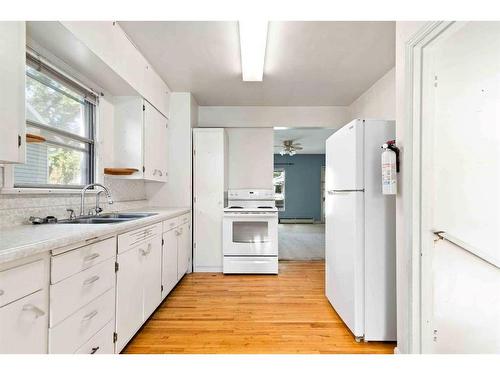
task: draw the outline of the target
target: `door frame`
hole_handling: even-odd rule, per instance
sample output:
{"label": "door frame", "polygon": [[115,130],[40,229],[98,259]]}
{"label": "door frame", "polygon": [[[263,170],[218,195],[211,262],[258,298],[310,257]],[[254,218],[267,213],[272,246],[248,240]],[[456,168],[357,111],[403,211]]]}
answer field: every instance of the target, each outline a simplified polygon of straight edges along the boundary
{"label": "door frame", "polygon": [[408,301],[399,301],[399,304],[406,304],[408,308],[408,345],[410,353],[423,353],[425,321],[428,302],[432,295],[423,281],[429,280],[430,272],[428,257],[422,246],[422,217],[423,213],[422,200],[423,187],[422,182],[422,172],[429,162],[427,156],[423,151],[423,115],[422,110],[424,101],[423,90],[424,73],[423,68],[424,49],[434,42],[453,22],[436,21],[428,23],[424,26],[405,43],[405,116],[404,133],[409,141],[405,146],[404,155],[405,171],[403,183],[406,191],[403,197],[403,205],[404,247],[403,252],[408,255],[409,266],[406,283],[408,287]]}

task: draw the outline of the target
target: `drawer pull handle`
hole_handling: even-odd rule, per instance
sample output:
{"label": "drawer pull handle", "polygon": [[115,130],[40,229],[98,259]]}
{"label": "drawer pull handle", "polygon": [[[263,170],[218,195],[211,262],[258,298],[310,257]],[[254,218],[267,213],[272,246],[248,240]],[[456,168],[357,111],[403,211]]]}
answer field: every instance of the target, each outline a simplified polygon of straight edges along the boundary
{"label": "drawer pull handle", "polygon": [[143,256],[144,256],[148,255],[151,251],[152,246],[150,242],[147,247],[147,250],[145,250],[141,248],[139,250]]}
{"label": "drawer pull handle", "polygon": [[33,312],[34,313],[36,318],[38,318],[45,315],[45,312],[39,308],[32,304],[28,304],[23,306],[22,310],[25,311]]}
{"label": "drawer pull handle", "polygon": [[83,285],[89,285],[95,282],[100,279],[100,277],[96,275],[88,279],[83,282]]}
{"label": "drawer pull handle", "polygon": [[90,320],[95,317],[98,313],[98,312],[99,311],[95,310],[90,313],[86,315],[82,318],[82,322],[85,322]]}
{"label": "drawer pull handle", "polygon": [[94,237],[84,240],[86,241],[84,242],[90,242],[95,240],[99,238],[98,236]]}
{"label": "drawer pull handle", "polygon": [[85,257],[84,257],[83,261],[86,262],[92,261],[93,260],[99,257],[101,255],[98,253],[94,253],[89,255]]}
{"label": "drawer pull handle", "polygon": [[95,347],[91,349],[91,353],[89,354],[94,354],[98,351],[100,347],[98,346],[96,347]]}

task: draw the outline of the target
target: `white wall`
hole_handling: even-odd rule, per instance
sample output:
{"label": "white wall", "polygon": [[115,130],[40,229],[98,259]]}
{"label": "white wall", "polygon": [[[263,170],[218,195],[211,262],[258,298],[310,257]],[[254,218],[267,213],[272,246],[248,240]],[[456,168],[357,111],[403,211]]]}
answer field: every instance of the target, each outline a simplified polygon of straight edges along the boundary
{"label": "white wall", "polygon": [[170,117],[168,127],[168,175],[167,182],[163,184],[161,183],[150,182],[146,183],[146,187],[147,195],[150,205],[178,207],[190,207],[192,200],[192,193],[191,128],[196,126],[197,122],[197,114],[198,106],[193,96],[187,92],[177,92],[171,93],[170,100]]}
{"label": "white wall", "polygon": [[395,120],[395,68],[392,68],[357,99],[349,106],[351,118],[367,118],[372,119]]}
{"label": "white wall", "polygon": [[411,135],[405,133],[405,127],[407,116],[405,101],[406,84],[405,79],[405,52],[406,42],[421,28],[427,23],[423,21],[402,21],[396,23],[396,62],[395,66],[396,88],[396,138],[397,144],[401,151],[400,155],[402,164],[398,182],[399,186],[396,201],[397,265],[397,300],[398,306],[397,310],[398,322],[397,333],[398,351],[402,353],[414,353],[419,351],[418,345],[412,334],[412,329],[419,329],[412,323],[420,318],[412,313],[412,304],[410,292],[412,272],[410,244],[405,243],[404,210],[403,200],[409,189],[405,184],[404,174],[409,162],[405,156],[405,142],[411,142]]}
{"label": "white wall", "polygon": [[273,189],[273,184],[272,180],[273,172],[273,128],[229,128],[227,132],[228,137],[229,189],[241,189],[248,188]]}
{"label": "white wall", "polygon": [[351,117],[349,107],[343,106],[296,107],[270,106],[199,106],[199,127],[274,127],[278,126],[289,127],[319,127],[338,128],[350,121]]}

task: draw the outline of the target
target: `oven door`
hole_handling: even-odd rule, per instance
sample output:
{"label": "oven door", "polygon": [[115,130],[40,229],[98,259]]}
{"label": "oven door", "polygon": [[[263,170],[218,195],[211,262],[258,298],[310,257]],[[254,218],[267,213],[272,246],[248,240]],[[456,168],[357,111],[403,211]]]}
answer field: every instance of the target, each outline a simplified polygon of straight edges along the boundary
{"label": "oven door", "polygon": [[234,256],[238,255],[249,256],[276,256],[278,253],[278,217],[277,213],[225,213],[223,223],[223,252],[225,256]]}

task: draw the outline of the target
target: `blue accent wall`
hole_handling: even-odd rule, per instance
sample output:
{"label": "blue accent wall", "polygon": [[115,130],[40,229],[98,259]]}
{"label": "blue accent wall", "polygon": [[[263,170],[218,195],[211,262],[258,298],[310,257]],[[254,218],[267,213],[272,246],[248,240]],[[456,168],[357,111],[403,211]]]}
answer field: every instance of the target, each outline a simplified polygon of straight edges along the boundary
{"label": "blue accent wall", "polygon": [[313,218],[318,221],[321,221],[321,167],[325,165],[325,154],[297,154],[293,156],[274,154],[274,169],[285,169],[285,211],[279,211],[279,218]]}

